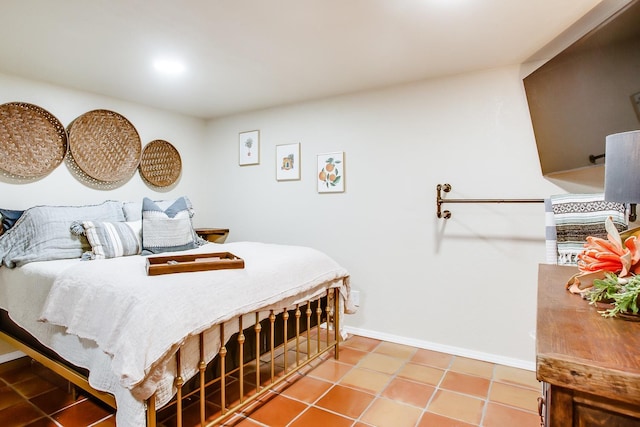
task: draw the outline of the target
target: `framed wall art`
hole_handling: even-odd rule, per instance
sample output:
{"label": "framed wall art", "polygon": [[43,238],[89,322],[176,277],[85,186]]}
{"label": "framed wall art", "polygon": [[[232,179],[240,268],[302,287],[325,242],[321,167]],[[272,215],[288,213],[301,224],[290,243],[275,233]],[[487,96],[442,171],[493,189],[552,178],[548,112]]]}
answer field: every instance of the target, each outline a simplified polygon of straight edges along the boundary
{"label": "framed wall art", "polygon": [[293,144],[277,145],[276,148],[276,179],[279,181],[294,180],[300,180],[300,143],[291,143]]}
{"label": "framed wall art", "polygon": [[317,157],[317,189],[319,193],[344,192],[345,180],[344,152],[336,152],[332,153],[319,154]]}
{"label": "framed wall art", "polygon": [[246,165],[255,165],[260,163],[260,139],[259,130],[255,130],[253,131],[248,131],[239,133],[239,165],[243,166]]}

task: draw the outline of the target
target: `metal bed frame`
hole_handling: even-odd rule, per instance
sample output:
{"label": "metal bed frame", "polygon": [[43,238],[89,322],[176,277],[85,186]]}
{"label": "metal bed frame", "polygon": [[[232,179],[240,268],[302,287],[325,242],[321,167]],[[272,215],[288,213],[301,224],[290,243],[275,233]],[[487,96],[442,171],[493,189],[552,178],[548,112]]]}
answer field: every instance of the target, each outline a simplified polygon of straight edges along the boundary
{"label": "metal bed frame", "polygon": [[[197,367],[198,373],[188,382],[192,390],[185,389],[186,379],[181,376],[181,349],[176,352],[176,376],[174,384],[177,391],[173,400],[161,408],[156,408],[155,394],[146,401],[146,427],[157,427],[159,414],[165,419],[175,414],[177,427],[183,427],[184,412],[188,407],[193,410],[193,405],[198,405],[200,426],[215,426],[228,419],[314,361],[333,350],[335,359],[339,358],[340,324],[339,289],[329,287],[325,295],[298,305],[292,310],[284,309],[280,312],[268,311],[268,331],[262,331],[261,310],[238,317],[239,327],[237,331],[225,331],[224,323],[218,326],[222,344],[217,357],[208,365],[216,364],[220,374],[208,379],[206,373],[208,366],[204,359],[205,332],[199,334],[200,360]],[[59,361],[54,360],[33,347],[1,330],[0,338],[86,392],[116,410],[116,403],[113,395],[93,389],[88,382],[87,376]],[[255,334],[256,342],[255,354],[246,362],[245,342],[248,333]],[[219,411],[207,414],[207,395],[219,392]],[[283,343],[276,343],[276,319],[279,315],[283,321]],[[237,359],[230,362],[234,368],[227,370],[230,345],[237,345],[236,351]],[[255,323],[243,328],[243,318],[248,314],[255,314]],[[268,341],[267,352],[260,352],[260,339]],[[227,334],[236,336],[235,342],[225,340]],[[307,325],[305,331],[301,327],[301,319]],[[320,301],[324,299],[326,303],[323,311]],[[239,393],[238,399],[230,398],[234,393]],[[316,309],[312,311],[312,303],[316,303]],[[295,331],[292,335],[290,325]],[[290,356],[295,360],[289,361]]]}

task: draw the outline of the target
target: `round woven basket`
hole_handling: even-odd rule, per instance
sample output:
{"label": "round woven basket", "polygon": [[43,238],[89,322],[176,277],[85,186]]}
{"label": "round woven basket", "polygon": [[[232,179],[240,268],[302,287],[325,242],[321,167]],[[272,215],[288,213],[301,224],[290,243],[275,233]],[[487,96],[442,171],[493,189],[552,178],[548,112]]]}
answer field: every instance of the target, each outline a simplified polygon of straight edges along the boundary
{"label": "round woven basket", "polygon": [[179,178],[181,171],[181,159],[179,154],[173,145],[166,141],[162,140],[155,140],[148,143],[143,150],[139,167],[142,178],[151,184],[158,187],[164,187],[172,185]]}
{"label": "round woven basket", "polygon": [[123,116],[115,112],[107,110],[92,110],[78,117],[68,126],[69,148],[74,161],[82,171],[90,177],[102,182],[115,182],[130,178],[139,165],[142,147],[140,137],[134,126]]}
{"label": "round woven basket", "polygon": [[64,160],[68,144],[67,133],[61,122],[49,112],[38,106],[31,104],[19,102],[12,102],[0,105],[0,164],[0,169],[7,174],[20,178],[36,178],[48,174]]}

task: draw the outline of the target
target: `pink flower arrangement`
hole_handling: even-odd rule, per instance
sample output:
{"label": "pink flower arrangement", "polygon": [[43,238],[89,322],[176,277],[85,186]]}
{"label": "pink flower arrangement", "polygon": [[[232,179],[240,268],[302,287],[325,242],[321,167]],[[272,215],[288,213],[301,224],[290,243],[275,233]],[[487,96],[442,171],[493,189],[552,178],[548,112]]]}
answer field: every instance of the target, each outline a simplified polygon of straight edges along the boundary
{"label": "pink flower arrangement", "polygon": [[588,272],[605,271],[617,274],[622,277],[628,276],[630,273],[637,274],[640,270],[640,246],[636,235],[631,235],[623,241],[621,236],[609,217],[605,222],[605,228],[607,232],[607,240],[600,238],[591,236],[587,237],[584,250],[578,256],[578,266],[581,272],[585,273]]}
{"label": "pink flower arrangement", "polygon": [[640,273],[640,243],[637,236],[640,232],[640,229],[629,230],[620,234],[609,217],[605,220],[605,228],[607,232],[607,239],[589,236],[584,249],[578,256],[578,266],[580,273],[573,276],[567,284],[567,288],[574,293],[581,293],[592,286],[593,280],[604,278],[608,272],[623,277]]}

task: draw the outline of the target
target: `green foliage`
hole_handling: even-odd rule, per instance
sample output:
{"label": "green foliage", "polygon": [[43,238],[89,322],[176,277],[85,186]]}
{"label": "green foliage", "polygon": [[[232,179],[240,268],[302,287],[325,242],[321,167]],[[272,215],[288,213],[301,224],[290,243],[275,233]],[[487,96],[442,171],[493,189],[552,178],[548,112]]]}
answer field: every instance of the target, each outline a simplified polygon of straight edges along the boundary
{"label": "green foliage", "polygon": [[604,279],[600,279],[594,280],[592,289],[587,292],[586,296],[590,303],[604,302],[612,304],[612,308],[599,312],[605,317],[614,317],[621,313],[629,313],[638,314],[639,310],[638,303],[638,296],[640,293],[640,275],[635,275],[629,278],[619,278],[616,274],[608,273]]}

